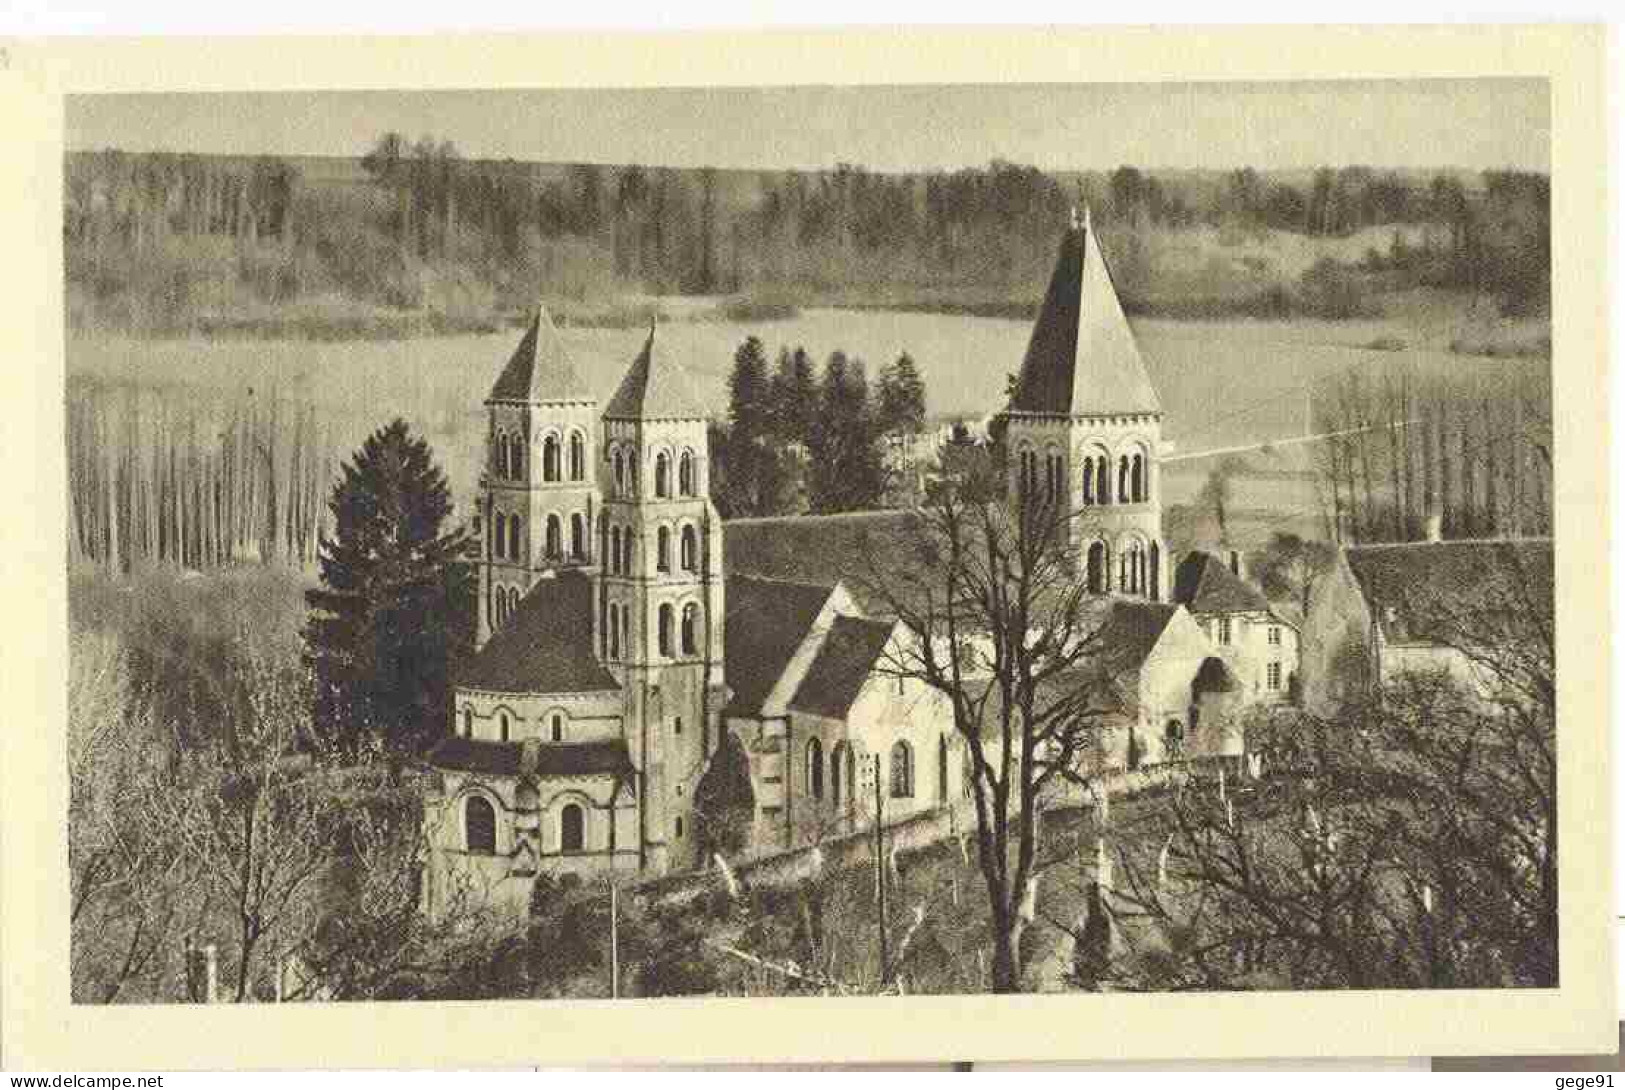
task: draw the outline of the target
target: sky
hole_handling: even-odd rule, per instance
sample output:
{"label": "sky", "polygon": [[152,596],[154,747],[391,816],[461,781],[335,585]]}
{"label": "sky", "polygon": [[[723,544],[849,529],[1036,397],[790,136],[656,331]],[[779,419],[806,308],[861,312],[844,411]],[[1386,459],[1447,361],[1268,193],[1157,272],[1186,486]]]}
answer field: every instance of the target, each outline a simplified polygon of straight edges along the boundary
{"label": "sky", "polygon": [[557,90],[377,91],[72,96],[66,105],[69,148],[273,155],[360,155],[386,130],[451,140],[465,157],[755,169],[825,168],[843,161],[882,171],[956,169],[1000,158],[1049,170],[1108,170],[1125,163],[1161,169],[1291,169],[1358,164],[1382,168],[1549,169],[1550,104],[1546,81],[1526,79],[1197,84],[1193,83]]}

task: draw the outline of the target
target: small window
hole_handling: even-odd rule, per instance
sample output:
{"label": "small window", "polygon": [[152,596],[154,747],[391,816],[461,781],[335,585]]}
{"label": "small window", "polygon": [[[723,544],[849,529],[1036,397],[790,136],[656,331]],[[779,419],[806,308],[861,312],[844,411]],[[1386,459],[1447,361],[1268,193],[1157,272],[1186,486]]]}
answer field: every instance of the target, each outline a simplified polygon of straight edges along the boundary
{"label": "small window", "polygon": [[673,607],[668,603],[660,606],[658,616],[658,645],[659,653],[665,657],[672,657],[674,643],[673,639],[674,613]]}
{"label": "small window", "polygon": [[680,562],[683,570],[689,572],[695,571],[697,566],[697,538],[695,528],[691,525],[685,525],[681,531],[680,554]]}
{"label": "small window", "polygon": [[560,849],[565,852],[580,851],[584,849],[584,812],[578,804],[568,803],[562,809],[560,815]]}
{"label": "small window", "polygon": [[1218,620],[1218,643],[1222,645],[1229,645],[1232,640],[1232,626],[1230,618],[1225,617]]}
{"label": "small window", "polygon": [[522,521],[520,517],[516,515],[509,518],[509,546],[508,550],[509,560],[522,560],[521,544],[521,527]]}
{"label": "small window", "polygon": [[821,799],[823,792],[823,755],[821,743],[817,736],[809,739],[806,749],[806,790],[813,799]]}
{"label": "small window", "polygon": [[683,608],[681,624],[681,643],[682,653],[686,655],[693,655],[697,653],[698,632],[698,606],[694,603],[689,603]]}
{"label": "small window", "polygon": [[580,560],[586,559],[586,540],[585,521],[581,513],[573,513],[571,517],[571,533],[570,554],[573,559]]}
{"label": "small window", "polygon": [[1268,628],[1268,644],[1272,646],[1279,646],[1281,643],[1281,626],[1273,625]]}
{"label": "small window", "polygon": [[681,496],[692,496],[696,494],[694,457],[691,451],[686,451],[682,454],[679,464],[679,491]]}
{"label": "small window", "polygon": [[509,741],[510,732],[509,719],[506,713],[501,713],[499,717],[500,731],[500,740],[504,742]]}
{"label": "small window", "polygon": [[[674,734],[677,736],[681,736],[683,728],[683,721],[681,716],[674,717]],[[679,793],[681,790],[680,785],[679,787]]]}
{"label": "small window", "polygon": [[473,723],[473,713],[471,708],[465,708],[462,713],[462,732],[463,736],[468,737],[472,735]]}
{"label": "small window", "polygon": [[613,474],[615,493],[619,496],[625,493],[625,465],[621,451],[617,449],[613,456]]}
{"label": "small window", "polygon": [[670,486],[670,456],[661,452],[656,458],[655,467],[655,497],[660,498],[668,498]]}
{"label": "small window", "polygon": [[677,839],[682,839],[684,832],[684,825],[682,817],[678,816],[675,820],[675,834]]}
{"label": "small window", "polygon": [[912,751],[906,742],[898,741],[893,747],[891,753],[891,798],[912,798],[914,793],[913,786],[913,770]]}
{"label": "small window", "polygon": [[561,713],[554,713],[551,718],[551,740],[555,742],[563,742],[564,732],[563,717]]}
{"label": "small window", "polygon": [[668,527],[662,526],[657,528],[657,572],[670,572],[671,533]]}
{"label": "small window", "polygon": [[1281,663],[1277,662],[1272,662],[1267,665],[1266,674],[1266,682],[1267,686],[1270,691],[1279,691],[1281,687]]}
{"label": "small window", "polygon": [[571,480],[580,481],[584,479],[585,473],[585,446],[583,436],[578,432],[572,434],[570,440],[569,467]]}
{"label": "small window", "polygon": [[496,851],[495,814],[491,802],[479,796],[470,796],[465,803],[465,842],[468,853],[491,854]]}
{"label": "small window", "polygon": [[548,434],[543,443],[543,479],[548,482],[557,482],[560,477],[560,453],[558,436]]}

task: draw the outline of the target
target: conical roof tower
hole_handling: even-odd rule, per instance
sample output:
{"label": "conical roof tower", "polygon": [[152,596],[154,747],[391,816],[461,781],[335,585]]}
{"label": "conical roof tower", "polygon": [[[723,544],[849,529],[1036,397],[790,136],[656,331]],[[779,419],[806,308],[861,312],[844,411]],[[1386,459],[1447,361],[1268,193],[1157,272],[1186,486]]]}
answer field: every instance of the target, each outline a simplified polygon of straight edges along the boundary
{"label": "conical roof tower", "polygon": [[606,419],[637,420],[689,420],[706,418],[707,412],[689,374],[656,345],[656,326],[651,322],[647,340],[603,413]]}
{"label": "conical roof tower", "polygon": [[579,376],[545,305],[539,305],[534,319],[492,389],[488,402],[567,403],[591,402],[595,400],[591,391]]}
{"label": "conical roof tower", "polygon": [[1075,216],[1063,239],[1060,252],[1023,361],[1017,392],[1009,407],[1013,414],[1088,416],[1159,413],[1162,409],[1117,295],[1108,264],[1085,208],[1082,218]]}

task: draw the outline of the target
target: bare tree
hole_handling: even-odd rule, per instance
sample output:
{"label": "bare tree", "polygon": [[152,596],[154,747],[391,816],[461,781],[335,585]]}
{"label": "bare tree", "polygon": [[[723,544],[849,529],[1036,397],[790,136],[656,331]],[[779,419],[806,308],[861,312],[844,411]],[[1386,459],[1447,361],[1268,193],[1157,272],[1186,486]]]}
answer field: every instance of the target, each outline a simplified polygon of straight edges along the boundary
{"label": "bare tree", "polygon": [[1069,542],[1081,517],[1056,496],[1045,502],[1035,493],[1014,504],[1005,503],[992,460],[984,459],[976,469],[935,487],[902,538],[867,551],[863,570],[849,575],[900,622],[907,635],[885,659],[884,672],[922,683],[950,704],[956,732],[966,748],[976,821],[977,861],[990,903],[993,992],[1019,991],[1021,942],[1040,878],[1040,812],[1049,796],[1087,781],[1090,755],[1097,753],[1116,675],[1102,635],[1105,600],[1087,590]]}

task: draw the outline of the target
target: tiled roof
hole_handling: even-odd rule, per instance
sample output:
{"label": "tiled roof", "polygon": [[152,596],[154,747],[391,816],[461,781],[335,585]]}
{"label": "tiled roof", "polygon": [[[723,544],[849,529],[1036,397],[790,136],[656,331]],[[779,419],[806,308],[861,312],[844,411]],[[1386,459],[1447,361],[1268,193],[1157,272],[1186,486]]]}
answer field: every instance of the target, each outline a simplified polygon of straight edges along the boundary
{"label": "tiled roof", "polygon": [[1271,604],[1260,590],[1237,575],[1218,558],[1208,553],[1198,551],[1190,554],[1181,562],[1176,571],[1172,599],[1184,605],[1194,614],[1272,612]]}
{"label": "tiled roof", "polygon": [[656,329],[652,324],[647,340],[603,413],[606,418],[631,419],[687,419],[708,417],[709,411],[695,389],[691,378],[681,366],[656,347]]}
{"label": "tiled roof", "polygon": [[594,655],[592,584],[587,576],[577,570],[566,570],[539,580],[521,601],[514,614],[471,659],[455,680],[457,686],[496,692],[548,694],[610,691],[619,690],[620,684]]}
{"label": "tiled roof", "polygon": [[758,713],[796,651],[806,639],[833,590],[831,586],[760,578],[731,572],[726,581],[725,657],[725,680],[733,695],[724,713],[750,716]]}
{"label": "tiled roof", "polygon": [[826,638],[791,702],[791,708],[833,719],[844,719],[882,655],[893,630],[892,622],[842,616],[835,619]]}
{"label": "tiled roof", "polygon": [[1435,642],[1464,636],[1487,639],[1499,625],[1510,633],[1525,631],[1530,623],[1550,624],[1555,610],[1553,551],[1551,539],[1493,540],[1428,542],[1349,547],[1344,550],[1346,560],[1385,638],[1392,642]]}
{"label": "tiled roof", "polygon": [[617,775],[633,771],[625,741],[619,739],[567,744],[541,743],[534,747],[536,763],[532,769],[524,766],[524,746],[518,742],[504,742],[452,736],[442,739],[427,756],[430,764],[438,768],[508,776],[523,773],[541,778],[586,775]]}
{"label": "tiled roof", "polygon": [[1017,392],[1011,403],[1011,411],[1062,415],[1145,413],[1160,412],[1160,404],[1119,301],[1097,235],[1086,224],[1072,227],[1064,236],[1058,258],[1023,361]]}
{"label": "tiled roof", "polygon": [[1100,630],[1100,638],[1116,670],[1137,670],[1155,646],[1180,607],[1175,604],[1126,599],[1118,599],[1113,601]]}
{"label": "tiled roof", "polygon": [[[723,523],[725,556],[729,571],[833,587],[837,583],[843,584],[866,614],[877,617],[890,615],[888,596],[907,590],[893,578],[926,538],[918,515],[907,510],[831,515],[730,520]],[[911,570],[919,573],[924,566],[914,565]]]}
{"label": "tiled roof", "polygon": [[490,400],[542,402],[591,402],[596,399],[577,373],[545,307],[541,307],[491,391]]}

